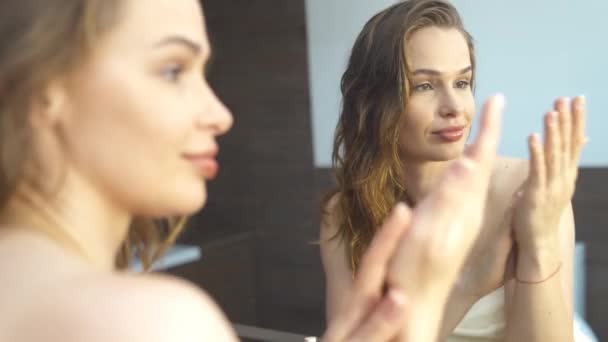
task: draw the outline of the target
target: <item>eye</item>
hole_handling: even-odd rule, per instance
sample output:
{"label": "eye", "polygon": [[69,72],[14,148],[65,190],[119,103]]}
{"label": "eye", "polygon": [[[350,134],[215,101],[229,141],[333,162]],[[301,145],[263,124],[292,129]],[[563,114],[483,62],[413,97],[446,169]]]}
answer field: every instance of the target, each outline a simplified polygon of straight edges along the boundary
{"label": "eye", "polygon": [[163,69],[161,73],[163,78],[168,81],[174,83],[178,81],[184,70],[184,69],[183,65],[174,63],[169,65],[164,68]]}
{"label": "eye", "polygon": [[416,85],[414,88],[414,90],[418,92],[431,90],[433,89],[431,84],[429,83],[424,83],[422,84]]}
{"label": "eye", "polygon": [[456,87],[462,89],[471,87],[470,86],[470,82],[465,80],[461,80],[456,83]]}

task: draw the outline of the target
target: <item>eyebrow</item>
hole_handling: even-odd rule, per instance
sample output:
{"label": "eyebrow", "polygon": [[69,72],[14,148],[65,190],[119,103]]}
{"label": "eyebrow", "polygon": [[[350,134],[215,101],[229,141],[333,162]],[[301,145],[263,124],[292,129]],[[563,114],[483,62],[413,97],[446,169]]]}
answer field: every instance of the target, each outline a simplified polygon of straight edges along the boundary
{"label": "eyebrow", "polygon": [[182,36],[174,35],[165,38],[160,41],[153,46],[157,47],[161,47],[169,45],[180,45],[190,50],[195,54],[200,54],[202,51],[202,46],[194,41],[188,38]]}
{"label": "eyebrow", "polygon": [[[412,75],[418,75],[423,74],[435,76],[441,76],[442,72],[436,70],[428,69],[418,69],[414,71],[413,71]],[[458,75],[461,75],[466,73],[472,71],[472,66],[467,66],[469,67],[464,68],[459,71],[458,70]]]}

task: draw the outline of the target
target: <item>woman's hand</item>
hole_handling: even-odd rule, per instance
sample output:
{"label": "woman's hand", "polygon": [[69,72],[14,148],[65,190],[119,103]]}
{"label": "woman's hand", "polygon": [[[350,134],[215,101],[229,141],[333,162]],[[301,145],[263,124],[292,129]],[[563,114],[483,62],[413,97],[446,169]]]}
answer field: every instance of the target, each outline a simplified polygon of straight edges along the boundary
{"label": "woman's hand", "polygon": [[393,338],[403,326],[408,308],[404,292],[397,289],[386,289],[385,286],[389,262],[396,249],[398,243],[411,222],[411,212],[405,205],[401,204],[396,206],[374,238],[370,246],[363,257],[350,294],[350,299],[344,307],[340,308],[335,319],[330,322],[328,330],[322,340],[328,342],[357,341],[387,341]]}
{"label": "woman's hand", "polygon": [[412,214],[411,228],[406,232],[392,261],[387,280],[390,288],[403,289],[408,296],[408,303],[411,314],[400,337],[402,341],[435,341],[439,329],[445,304],[463,265],[480,231],[499,133],[499,118],[504,106],[502,97],[493,97],[486,103],[482,112],[481,129],[476,141],[469,147],[463,156],[452,163],[434,189],[415,208]]}
{"label": "woman's hand", "polygon": [[513,225],[519,258],[541,252],[553,250],[557,254],[559,224],[565,208],[569,204],[574,192],[578,171],[578,163],[581,151],[587,140],[585,136],[585,101],[583,97],[578,97],[571,101],[565,98],[558,99],[554,105],[554,110],[546,114],[544,118],[544,143],[541,143],[539,136],[534,134],[529,137],[530,164],[529,175],[520,192],[513,219]]}
{"label": "woman's hand", "polygon": [[503,98],[492,98],[486,104],[482,113],[480,133],[474,144],[469,146],[463,157],[454,161],[444,175],[435,189],[415,208],[412,219],[412,228],[405,235],[397,254],[394,258],[389,278],[391,285],[406,288],[409,297],[429,292],[435,296],[433,289],[439,287],[443,291],[450,290],[480,230],[498,137],[499,127],[499,116],[503,107]]}
{"label": "woman's hand", "polygon": [[[511,252],[514,245],[510,226],[512,210],[508,210],[503,221],[495,227],[485,227],[481,229],[490,229],[494,236],[480,236],[476,242],[461,271],[456,282],[452,296],[463,296],[470,299],[473,304],[483,297],[496,290],[503,285],[507,277],[512,274],[512,262],[513,256]],[[479,235],[484,235],[483,232]]]}

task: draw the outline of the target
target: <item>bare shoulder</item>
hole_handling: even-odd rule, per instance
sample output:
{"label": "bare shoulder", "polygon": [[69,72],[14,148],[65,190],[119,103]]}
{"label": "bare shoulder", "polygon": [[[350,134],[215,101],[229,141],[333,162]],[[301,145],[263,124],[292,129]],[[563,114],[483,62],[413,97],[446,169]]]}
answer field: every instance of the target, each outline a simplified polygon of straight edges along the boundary
{"label": "bare shoulder", "polygon": [[157,275],[115,275],[86,276],[72,280],[69,285],[42,295],[34,310],[29,310],[28,318],[23,324],[38,328],[15,330],[26,335],[17,340],[23,341],[110,341],[124,342],[150,341],[155,342],[208,341],[237,341],[226,319],[219,309],[207,295],[195,286],[179,279]]}
{"label": "bare shoulder", "polygon": [[342,221],[340,212],[341,198],[340,192],[328,199],[322,213],[320,236],[320,243],[321,259],[324,271],[326,283],[326,317],[329,323],[339,310],[349,299],[348,294],[348,290],[352,285],[352,273],[350,261],[348,255],[347,245],[340,234],[340,226]]}
{"label": "bare shoulder", "polygon": [[350,279],[351,274],[347,248],[343,237],[340,233],[340,226],[342,221],[340,211],[340,193],[335,193],[327,202],[323,211],[321,222],[320,238],[321,259],[328,281],[335,277],[340,278]]}
{"label": "bare shoulder", "polygon": [[336,193],[329,198],[322,209],[321,218],[320,243],[322,247],[329,245],[335,245],[335,241],[339,240],[338,234],[339,232],[339,227],[341,223],[340,207],[341,193]]}

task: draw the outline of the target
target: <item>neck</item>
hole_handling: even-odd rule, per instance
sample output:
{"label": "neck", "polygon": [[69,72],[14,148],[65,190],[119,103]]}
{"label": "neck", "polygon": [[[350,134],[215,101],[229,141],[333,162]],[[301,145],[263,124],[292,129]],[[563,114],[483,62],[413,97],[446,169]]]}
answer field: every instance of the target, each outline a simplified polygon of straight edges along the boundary
{"label": "neck", "polygon": [[404,161],[404,177],[408,198],[415,204],[419,203],[436,185],[437,183],[451,163],[451,160],[438,162],[432,161]]}
{"label": "neck", "polygon": [[9,226],[34,232],[45,236],[66,250],[85,260],[93,266],[105,270],[111,270],[115,268],[115,260],[117,253],[127,234],[130,221],[130,217],[127,212],[112,205],[112,201],[104,198],[91,187],[86,186],[84,182],[68,175],[59,190],[48,196],[42,195],[41,191],[29,185],[21,184],[17,189],[0,216],[2,223]]}

